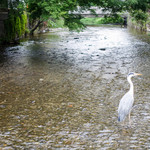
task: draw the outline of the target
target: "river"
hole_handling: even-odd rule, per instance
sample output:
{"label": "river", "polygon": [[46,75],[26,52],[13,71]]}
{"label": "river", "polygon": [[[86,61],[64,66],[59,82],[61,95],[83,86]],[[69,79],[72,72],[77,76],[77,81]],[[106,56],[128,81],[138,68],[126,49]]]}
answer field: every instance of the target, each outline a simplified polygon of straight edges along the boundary
{"label": "river", "polygon": [[[150,39],[148,35],[140,34],[129,29],[111,26],[105,27],[89,27],[82,32],[78,33],[65,30],[54,30],[48,33],[38,35],[33,38],[26,39],[16,46],[5,47],[0,53],[0,149],[5,150],[82,150],[107,150],[136,149],[141,150],[146,149],[150,149],[150,61]],[[117,110],[120,99],[129,90],[129,85],[126,79],[127,74],[132,71],[144,74],[140,77],[134,77],[132,80],[134,84],[135,94],[135,100],[133,109],[131,115],[131,126],[129,126],[128,117],[124,124],[117,122]]]}

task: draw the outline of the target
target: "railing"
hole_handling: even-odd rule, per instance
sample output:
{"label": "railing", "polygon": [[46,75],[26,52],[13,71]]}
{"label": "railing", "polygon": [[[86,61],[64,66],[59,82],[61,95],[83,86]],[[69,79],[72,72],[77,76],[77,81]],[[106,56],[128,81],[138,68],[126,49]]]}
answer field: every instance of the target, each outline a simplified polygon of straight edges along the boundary
{"label": "railing", "polygon": [[81,13],[83,14],[77,13],[76,14],[76,15],[80,15],[84,17],[90,17],[88,18],[98,17],[102,17],[112,15],[110,13],[106,14],[107,13],[97,14],[85,14]]}

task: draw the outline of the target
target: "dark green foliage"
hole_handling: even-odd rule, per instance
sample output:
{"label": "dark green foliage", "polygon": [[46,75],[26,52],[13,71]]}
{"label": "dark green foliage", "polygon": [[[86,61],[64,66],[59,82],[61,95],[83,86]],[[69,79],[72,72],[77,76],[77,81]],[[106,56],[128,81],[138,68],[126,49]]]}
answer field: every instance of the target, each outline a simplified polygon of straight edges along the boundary
{"label": "dark green foliage", "polygon": [[[25,11],[24,10],[24,5],[23,1],[19,0],[8,0],[10,1],[6,1],[9,2],[9,12],[8,19],[4,21],[5,31],[3,38],[2,36],[0,41],[3,43],[17,40],[24,35],[26,26],[27,24],[27,15]],[[7,4],[8,7],[8,3]]]}
{"label": "dark green foliage", "polygon": [[26,13],[23,14],[19,16],[14,15],[13,13],[9,13],[9,17],[6,21],[5,19],[5,41],[7,42],[12,41],[21,37],[25,32],[25,30],[27,22],[27,17]]}
{"label": "dark green foliage", "polygon": [[0,9],[8,8],[8,1],[6,0],[0,0]]}
{"label": "dark green foliage", "polygon": [[123,18],[118,15],[113,15],[115,16],[108,16],[107,18],[107,16],[102,19],[102,24],[122,24],[123,22]]}
{"label": "dark green foliage", "polygon": [[[10,19],[8,24],[12,24],[12,29],[7,30],[13,33],[11,34],[13,35],[9,35],[9,38],[12,39],[18,37],[20,37],[25,31],[26,18],[23,18],[22,13],[23,15],[23,11],[27,11],[29,18],[29,27],[30,33],[33,33],[40,24],[44,21],[51,20],[51,22],[55,22],[55,20],[60,20],[58,19],[63,18],[65,27],[66,25],[71,30],[75,30],[79,31],[79,30],[84,28],[84,24],[79,20],[81,20],[81,16],[72,14],[73,11],[78,9],[79,6],[82,10],[89,10],[93,13],[96,13],[95,12],[91,7],[91,6],[95,6],[101,8],[103,8],[103,10],[108,10],[115,14],[118,12],[126,11],[130,12],[130,13],[134,19],[140,21],[141,23],[143,19],[144,23],[148,18],[146,14],[146,13],[150,8],[150,0],[87,0],[35,0],[10,0],[10,4],[9,5],[11,9],[11,11],[14,10],[11,13]],[[118,22],[118,20],[118,18],[114,17],[115,18],[111,18],[107,17],[99,22],[108,23],[114,23]],[[122,20],[119,21],[120,23]],[[7,24],[6,27],[8,26]],[[16,33],[15,35],[13,34]]]}
{"label": "dark green foliage", "polygon": [[79,32],[81,30],[85,28],[85,26],[81,21],[81,16],[79,15],[70,15],[70,17],[66,18],[65,21],[65,25],[71,30],[75,30]]}
{"label": "dark green foliage", "polygon": [[143,10],[136,10],[132,12],[131,15],[131,16],[135,18],[136,21],[147,21],[148,17],[148,14],[147,13],[142,11]]}
{"label": "dark green foliage", "polygon": [[47,22],[47,26],[50,28],[63,28],[64,26],[64,20],[61,18],[58,20],[53,21],[49,19]]}
{"label": "dark green foliage", "polygon": [[[71,14],[75,9],[76,11],[79,5],[82,10],[91,10],[92,13],[95,13],[93,9],[91,9],[91,6],[96,6],[102,8],[104,9],[102,10],[108,10],[115,14],[118,12],[126,11],[126,10],[133,14],[134,13],[135,15],[134,11],[142,10],[143,13],[149,9],[149,0],[102,0],[74,0],[76,1],[70,0],[25,0],[26,4],[28,4],[28,9],[27,9],[30,15],[30,19],[32,23],[35,22],[39,21],[37,20],[44,21],[50,19],[51,19],[53,23],[55,19],[63,18],[66,26],[70,28],[72,30],[76,29],[78,30],[84,28],[84,26],[80,20],[82,16],[78,16]],[[112,18],[106,18],[102,21],[110,22],[115,22],[115,17],[112,21]],[[142,18],[142,14],[140,14],[141,16]]]}
{"label": "dark green foliage", "polygon": [[15,28],[17,27],[14,26],[15,22],[15,17],[13,15],[9,15],[9,19],[5,20],[4,25],[5,23],[5,35],[6,39],[5,37],[6,42],[8,42],[14,39],[15,39]]}
{"label": "dark green foliage", "polygon": [[147,24],[149,18],[148,15],[147,11],[148,12],[150,8],[150,0],[129,0],[125,2],[126,6],[126,8],[130,14],[132,18],[132,20],[136,21],[142,30],[146,30],[146,22]]}
{"label": "dark green foliage", "polygon": [[23,14],[21,14],[20,22],[21,24],[21,35],[25,33],[27,24],[27,14],[25,13]]}
{"label": "dark green foliage", "polygon": [[40,22],[37,20],[40,20],[41,22],[50,19],[51,19],[53,23],[55,19],[63,18],[66,26],[69,27],[70,30],[75,30],[79,31],[79,30],[84,28],[84,26],[81,21],[80,22],[81,17],[80,15],[76,15],[72,14],[72,13],[75,9],[76,11],[79,5],[82,10],[86,10],[88,9],[93,13],[95,13],[93,9],[89,8],[92,6],[98,6],[104,7],[102,8],[106,10],[109,9],[113,12],[121,11],[123,8],[123,2],[119,0],[109,0],[111,1],[104,0],[98,1],[100,0],[88,0],[90,1],[82,0],[74,0],[76,1],[70,0],[25,0],[26,4],[28,7],[27,11],[29,12],[30,20],[30,25],[33,29],[34,28],[33,30],[31,29],[32,32],[37,26],[36,24]]}
{"label": "dark green foliage", "polygon": [[148,11],[150,7],[150,1],[148,0],[129,0],[125,1],[125,4],[124,5],[126,6],[126,10],[130,11],[130,12],[138,10],[142,10],[144,12]]}
{"label": "dark green foliage", "polygon": [[21,28],[20,17],[16,17],[15,20],[15,30],[18,38],[19,37],[21,36]]}

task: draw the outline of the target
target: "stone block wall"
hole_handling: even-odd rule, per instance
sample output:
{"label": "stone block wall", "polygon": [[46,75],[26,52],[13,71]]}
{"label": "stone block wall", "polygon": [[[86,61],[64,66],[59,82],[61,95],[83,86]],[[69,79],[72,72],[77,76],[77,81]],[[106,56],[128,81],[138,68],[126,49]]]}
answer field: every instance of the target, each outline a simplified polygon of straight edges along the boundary
{"label": "stone block wall", "polygon": [[4,19],[5,21],[8,17],[8,12],[0,12],[0,37],[3,37],[5,32],[4,27]]}

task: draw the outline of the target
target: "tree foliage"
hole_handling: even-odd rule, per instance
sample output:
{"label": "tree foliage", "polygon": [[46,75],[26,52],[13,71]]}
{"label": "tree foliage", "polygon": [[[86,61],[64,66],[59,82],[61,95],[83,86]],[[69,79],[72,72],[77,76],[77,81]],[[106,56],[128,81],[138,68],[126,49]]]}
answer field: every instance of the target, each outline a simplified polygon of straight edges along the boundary
{"label": "tree foliage", "polygon": [[27,23],[27,15],[25,11],[24,10],[24,4],[21,0],[21,3],[19,0],[13,1],[15,0],[9,0],[9,4],[7,1],[7,7],[9,7],[9,9],[8,20],[7,18],[4,22],[5,30],[5,36],[0,39],[0,41],[5,42],[15,41],[21,37],[22,37],[23,34],[25,34],[25,31]]}
{"label": "tree foliage", "polygon": [[138,11],[146,12],[149,8],[149,0],[103,0],[57,0],[25,0],[25,1],[28,6],[27,10],[29,13],[32,20],[32,21],[39,20],[43,21],[49,19],[50,19],[54,20],[59,18],[63,18],[66,26],[67,26],[71,29],[75,29],[82,28],[84,27],[82,23],[80,22],[81,16],[73,14],[71,13],[75,10],[79,10],[78,9],[80,6],[81,10],[85,10],[87,9],[94,13],[94,10],[91,9],[91,6],[96,6],[102,8],[104,9],[102,10],[108,10],[113,12],[111,13],[114,13],[124,11],[126,10],[133,14]]}
{"label": "tree foliage", "polygon": [[21,0],[9,0],[11,1],[11,5],[19,10],[20,11],[17,12],[21,14],[24,10],[28,12],[30,26],[30,30],[32,34],[36,28],[44,21],[50,20],[54,21],[60,18],[64,18],[64,22],[67,27],[72,30],[76,29],[80,29],[84,28],[84,26],[80,20],[82,17],[78,15],[72,13],[80,8],[81,12],[83,10],[89,10],[93,13],[95,13],[93,9],[91,9],[91,6],[96,6],[103,9],[103,10],[107,10],[112,11],[112,13],[120,12],[122,11],[126,11],[130,12],[132,16],[134,16],[137,20],[138,18],[143,19],[141,18],[148,19],[144,15],[150,8],[150,0],[87,0],[37,0],[24,0],[24,2]]}
{"label": "tree foliage", "polygon": [[126,2],[125,0],[126,9],[131,12],[133,11],[142,10],[144,12],[148,11],[150,8],[150,0],[127,0]]}
{"label": "tree foliage", "polygon": [[90,11],[94,13],[94,10],[90,9],[90,7],[92,6],[96,6],[101,7],[106,10],[110,9],[113,12],[121,11],[123,8],[123,2],[119,0],[87,0],[89,1],[85,0],[25,0],[27,6],[27,10],[29,13],[31,22],[35,22],[40,23],[39,20],[42,22],[43,21],[50,19],[54,20],[59,18],[63,18],[66,26],[70,28],[69,29],[73,30],[74,29],[80,29],[84,28],[84,26],[81,21],[80,22],[81,17],[80,15],[76,15],[72,13],[73,11],[78,10],[79,7],[83,10],[89,9]]}
{"label": "tree foliage", "polygon": [[3,38],[4,42],[8,42],[13,41],[20,38],[24,33],[25,35],[25,30],[27,23],[27,16],[25,12],[21,15],[20,16],[13,13],[9,13],[9,17],[6,21],[5,19],[4,25],[5,23],[5,30],[6,40],[4,37],[4,40]]}
{"label": "tree foliage", "polygon": [[126,8],[126,9],[130,14],[130,15],[134,21],[135,20],[137,22],[142,30],[146,30],[146,23],[147,23],[149,18],[148,16],[148,12],[150,9],[150,0],[128,0],[125,2]]}
{"label": "tree foliage", "polygon": [[[74,24],[80,24],[80,25],[78,26],[81,27],[78,16],[73,15],[75,16],[69,14],[69,13],[77,8],[77,3],[76,1],[68,0],[26,0],[27,10],[29,14],[30,18],[30,21],[36,23],[42,23],[42,22],[47,20],[50,19],[53,21],[60,18],[63,18],[65,22],[65,26],[66,25],[71,28],[74,28],[72,27],[76,25]],[[40,19],[40,22],[39,21]]]}

